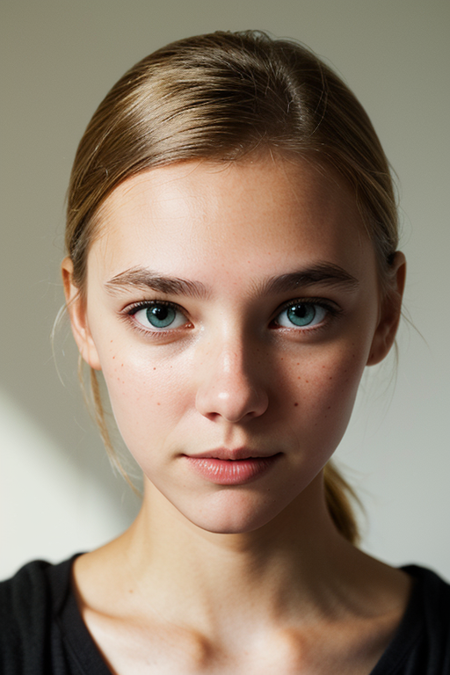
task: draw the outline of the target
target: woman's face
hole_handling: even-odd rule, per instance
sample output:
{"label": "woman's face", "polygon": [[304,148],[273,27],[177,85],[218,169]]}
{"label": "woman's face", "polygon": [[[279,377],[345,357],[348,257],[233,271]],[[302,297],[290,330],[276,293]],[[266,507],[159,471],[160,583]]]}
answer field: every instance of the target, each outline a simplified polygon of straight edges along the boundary
{"label": "woman's face", "polygon": [[75,336],[85,359],[104,374],[117,423],[127,445],[151,485],[184,516],[209,532],[240,532],[255,529],[276,516],[313,481],[337,447],[346,428],[364,366],[383,357],[392,342],[380,304],[374,251],[349,190],[333,173],[316,170],[307,161],[294,164],[269,158],[224,165],[202,162],[185,162],[147,171],[122,183],[105,202],[100,214],[100,233],[89,251],[86,304],[76,303],[71,310]]}

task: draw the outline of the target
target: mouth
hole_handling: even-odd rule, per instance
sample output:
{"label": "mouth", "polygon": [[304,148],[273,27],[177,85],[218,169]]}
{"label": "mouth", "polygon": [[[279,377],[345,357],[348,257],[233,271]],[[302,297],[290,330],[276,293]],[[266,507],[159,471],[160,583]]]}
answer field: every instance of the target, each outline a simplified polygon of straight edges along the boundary
{"label": "mouth", "polygon": [[210,482],[220,485],[241,485],[252,481],[267,473],[281,457],[281,452],[270,455],[262,455],[256,451],[243,448],[232,450],[224,448],[217,449],[193,455],[184,455],[190,466],[195,472]]}
{"label": "mouth", "polygon": [[243,447],[235,449],[230,449],[222,447],[200,453],[188,455],[187,456],[196,459],[216,459],[228,461],[234,461],[250,459],[266,459],[282,454],[280,453],[273,453],[261,454],[261,451],[251,449]]}

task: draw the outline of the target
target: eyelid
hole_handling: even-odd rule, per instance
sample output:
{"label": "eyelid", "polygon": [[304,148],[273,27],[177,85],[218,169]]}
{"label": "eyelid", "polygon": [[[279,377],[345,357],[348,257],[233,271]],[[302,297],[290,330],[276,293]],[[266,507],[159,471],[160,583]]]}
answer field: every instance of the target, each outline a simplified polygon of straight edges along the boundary
{"label": "eyelid", "polygon": [[155,298],[156,299],[138,301],[126,306],[122,311],[127,314],[131,315],[135,314],[138,310],[143,309],[156,305],[160,305],[169,306],[179,311],[184,314],[186,314],[186,310],[178,304],[171,301],[164,300]]}
{"label": "eyelid", "polygon": [[279,306],[274,314],[274,318],[283,311],[289,308],[298,304],[307,304],[318,305],[326,309],[332,313],[339,314],[342,310],[337,303],[331,300],[320,297],[300,297],[285,302]]}

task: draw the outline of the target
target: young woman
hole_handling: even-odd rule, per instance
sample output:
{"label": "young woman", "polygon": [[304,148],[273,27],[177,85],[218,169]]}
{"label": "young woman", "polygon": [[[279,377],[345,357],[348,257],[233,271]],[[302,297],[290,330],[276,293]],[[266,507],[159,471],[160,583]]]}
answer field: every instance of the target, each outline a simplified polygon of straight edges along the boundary
{"label": "young woman", "polygon": [[1,586],[2,656],[5,673],[76,674],[248,673],[379,675],[442,675],[450,672],[450,589],[436,574],[420,568],[393,569],[356,549],[357,527],[350,505],[351,490],[329,462],[346,429],[363,369],[384,359],[395,339],[405,275],[405,258],[397,249],[396,207],[387,160],[367,115],[341,80],[312,54],[296,44],[251,32],[211,34],[176,42],[141,61],[120,80],[98,108],[79,145],[71,179],[63,279],[72,329],[83,360],[89,365],[97,416],[107,448],[112,453],[96,374],[102,373],[118,428],[145,476],[141,513],[128,531],[108,545],[55,566],[33,562]]}

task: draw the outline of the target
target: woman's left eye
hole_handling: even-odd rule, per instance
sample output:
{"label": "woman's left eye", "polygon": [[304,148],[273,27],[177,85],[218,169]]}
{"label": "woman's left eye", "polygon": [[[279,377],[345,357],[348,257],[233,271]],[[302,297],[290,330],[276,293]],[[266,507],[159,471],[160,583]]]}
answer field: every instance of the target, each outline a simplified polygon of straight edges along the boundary
{"label": "woman's left eye", "polygon": [[330,310],[319,304],[311,302],[297,302],[286,307],[279,313],[275,319],[275,323],[279,326],[289,328],[307,328],[315,326],[321,323],[326,317]]}
{"label": "woman's left eye", "polygon": [[155,331],[169,330],[179,328],[189,322],[178,307],[169,303],[157,302],[153,302],[135,307],[129,312],[140,325],[148,330]]}

